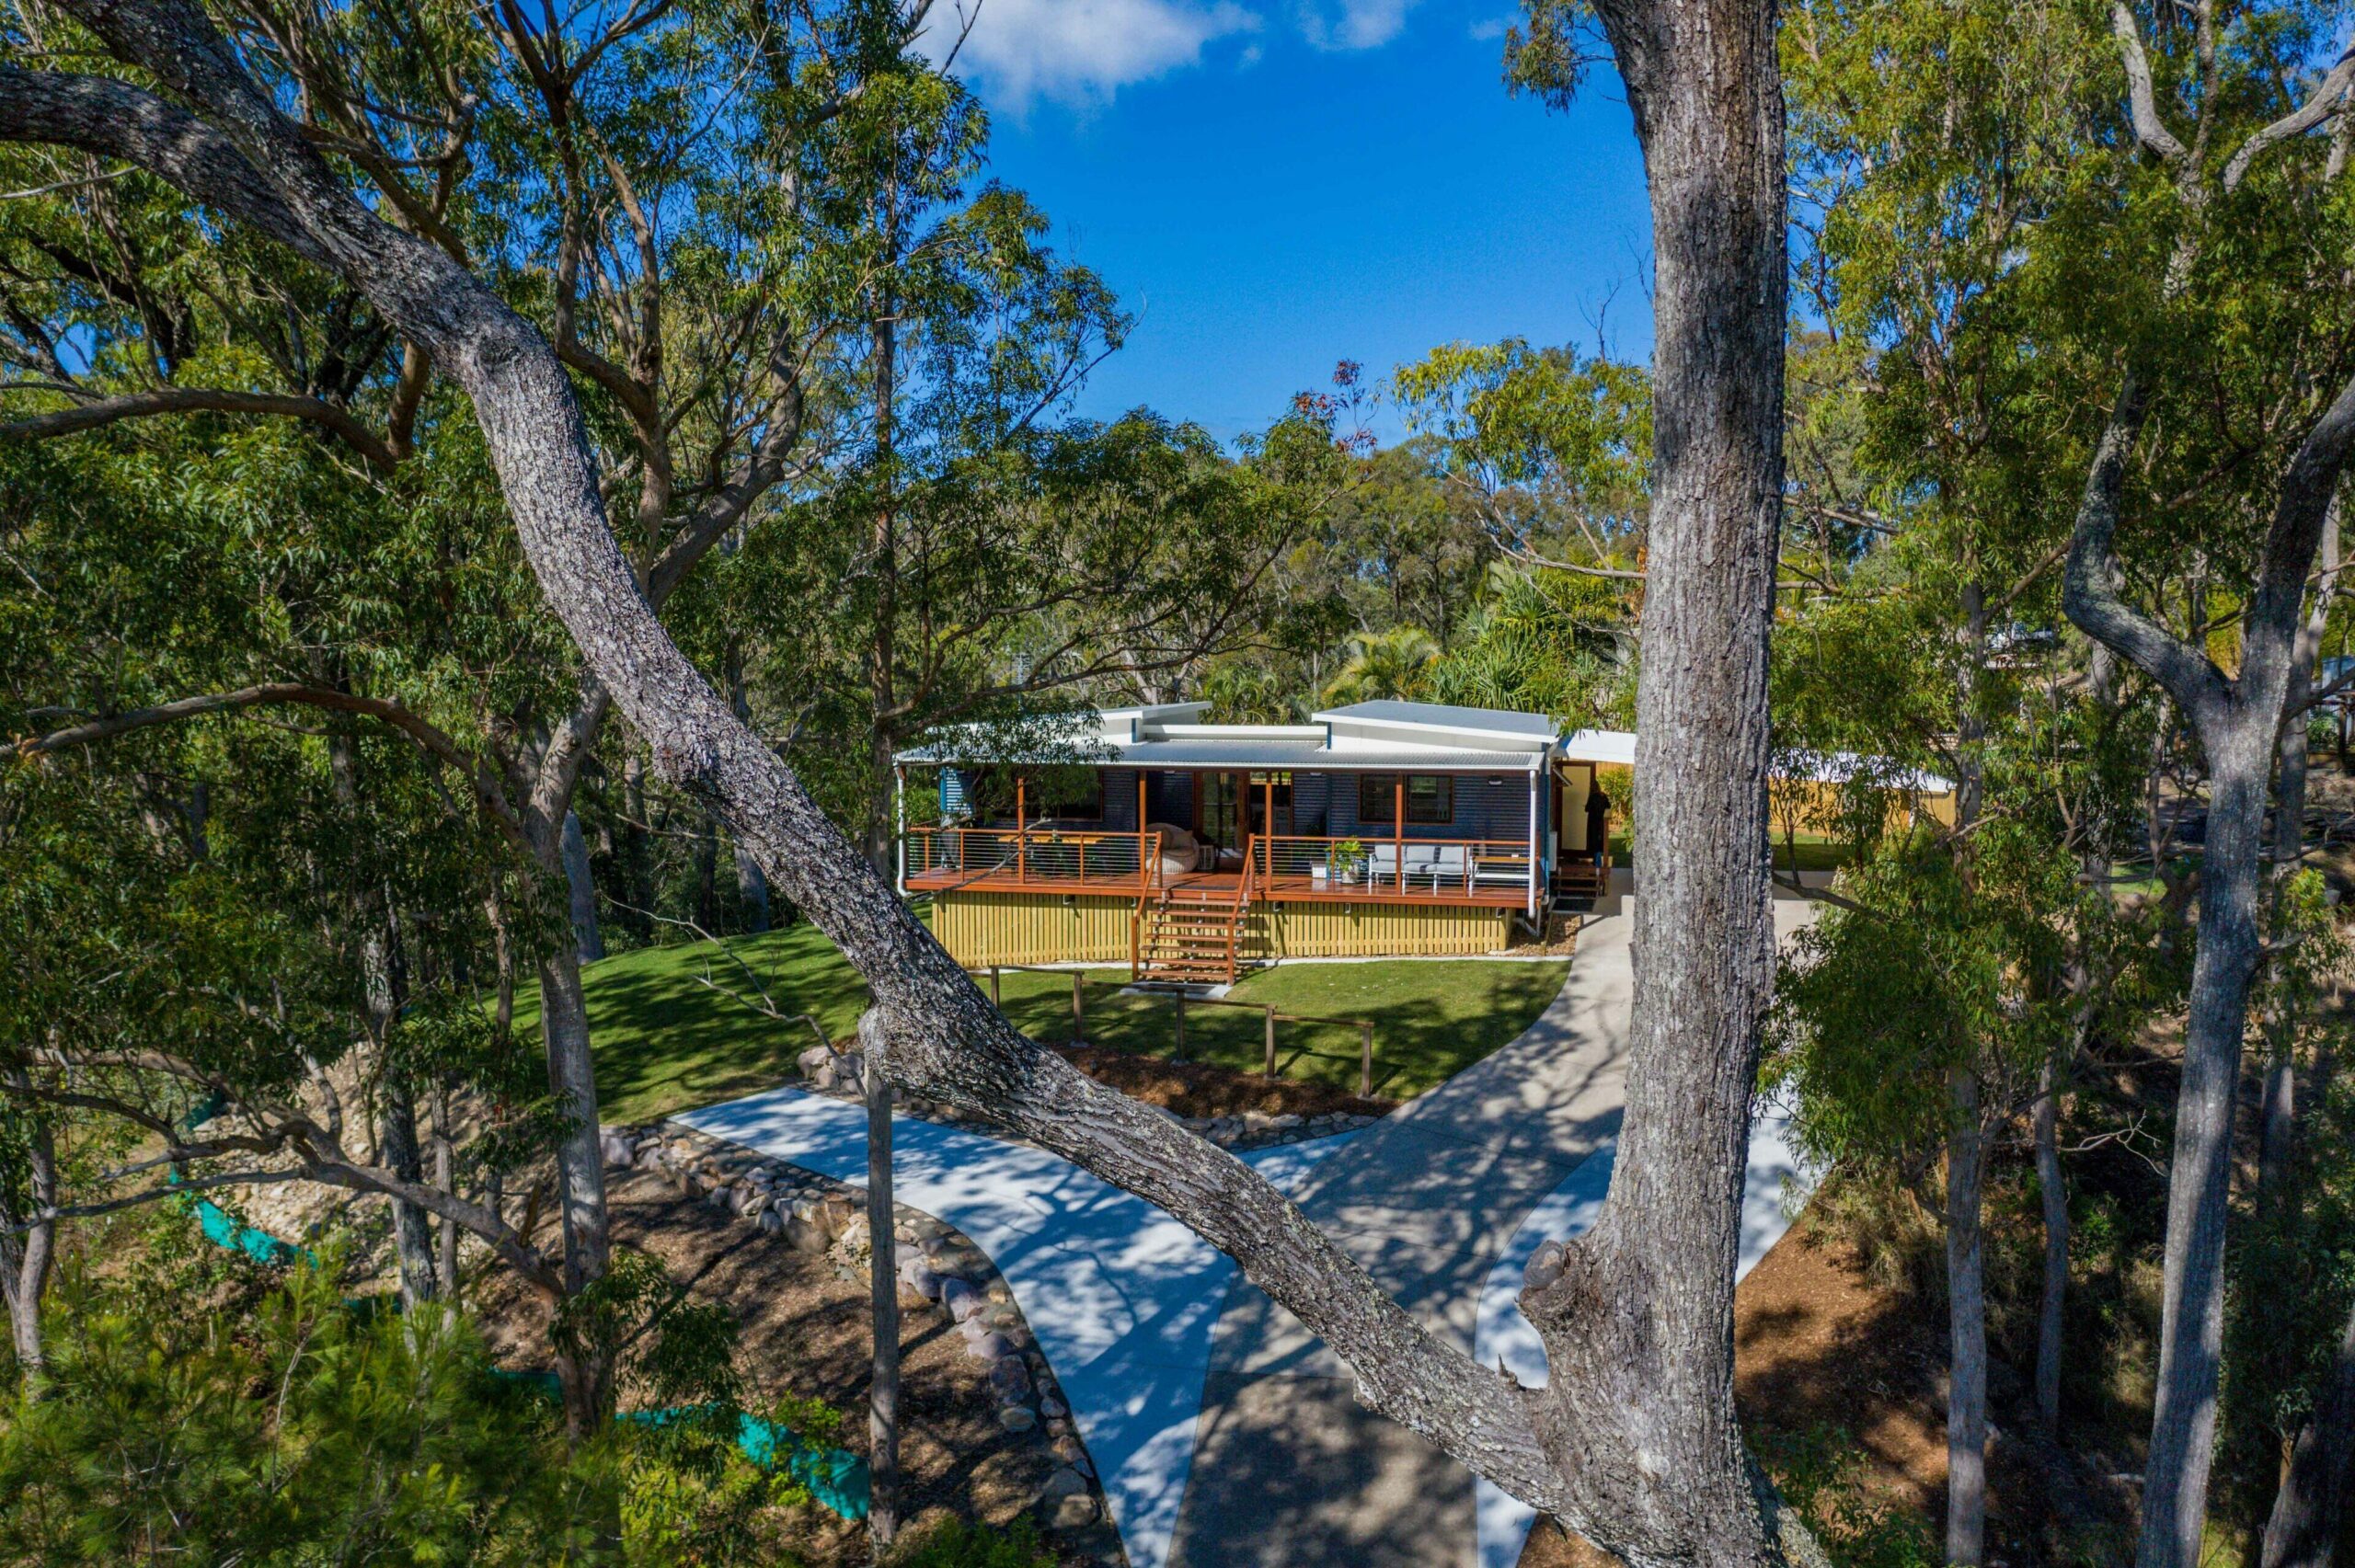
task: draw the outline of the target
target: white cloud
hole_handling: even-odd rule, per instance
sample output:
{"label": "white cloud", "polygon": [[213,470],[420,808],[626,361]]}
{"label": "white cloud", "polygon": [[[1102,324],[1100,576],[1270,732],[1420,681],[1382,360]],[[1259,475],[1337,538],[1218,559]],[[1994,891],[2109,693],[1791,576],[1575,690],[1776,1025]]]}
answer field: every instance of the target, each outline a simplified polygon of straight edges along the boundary
{"label": "white cloud", "polygon": [[[1205,46],[1217,40],[1258,29],[1260,17],[1230,0],[982,0],[979,14],[957,60],[958,68],[984,79],[994,99],[1020,107],[1040,97],[1082,103],[1101,102],[1124,86],[1199,63]],[[936,8],[928,44],[945,52],[975,0],[962,0],[961,6]]]}
{"label": "white cloud", "polygon": [[1499,16],[1474,22],[1468,29],[1470,38],[1477,41],[1491,41],[1501,40],[1512,25],[1512,18]]}
{"label": "white cloud", "polygon": [[1388,43],[1402,31],[1407,13],[1419,0],[1304,0],[1300,12],[1302,33],[1315,48],[1336,51],[1375,48]]}

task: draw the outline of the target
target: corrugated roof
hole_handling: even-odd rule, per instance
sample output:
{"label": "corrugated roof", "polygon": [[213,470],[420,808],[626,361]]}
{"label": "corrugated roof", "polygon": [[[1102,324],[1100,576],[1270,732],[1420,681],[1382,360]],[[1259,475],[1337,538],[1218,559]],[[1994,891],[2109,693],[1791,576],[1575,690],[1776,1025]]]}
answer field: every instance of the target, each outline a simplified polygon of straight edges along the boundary
{"label": "corrugated roof", "polygon": [[1174,739],[1140,741],[1115,747],[1116,765],[1153,768],[1217,767],[1308,771],[1392,770],[1526,771],[1543,760],[1544,753],[1480,751],[1453,747],[1397,745],[1354,741],[1338,749],[1305,740],[1247,740]]}
{"label": "corrugated roof", "polygon": [[1385,699],[1363,702],[1317,713],[1315,717],[1350,719],[1385,724],[1407,724],[1442,728],[1485,731],[1525,736],[1534,740],[1551,739],[1557,733],[1557,725],[1545,715],[1520,712]]}
{"label": "corrugated roof", "polygon": [[[1308,739],[1180,738],[1108,743],[1094,756],[1060,756],[1047,761],[1116,767],[1328,771],[1444,771],[1526,772],[1545,759],[1544,752],[1497,752],[1441,746],[1389,745],[1354,739],[1334,749]],[[899,753],[898,761],[918,764],[1020,761],[949,745],[917,749]]]}

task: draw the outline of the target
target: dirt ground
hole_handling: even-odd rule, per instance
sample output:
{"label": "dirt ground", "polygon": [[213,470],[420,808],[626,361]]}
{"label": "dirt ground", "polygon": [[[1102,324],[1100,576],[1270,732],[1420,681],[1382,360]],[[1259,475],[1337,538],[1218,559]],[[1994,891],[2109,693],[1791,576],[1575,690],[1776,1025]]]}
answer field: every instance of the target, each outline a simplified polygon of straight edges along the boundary
{"label": "dirt ground", "polygon": [[[731,1306],[741,1328],[739,1365],[747,1377],[747,1402],[757,1410],[764,1395],[787,1391],[822,1402],[848,1416],[837,1442],[856,1453],[867,1450],[865,1413],[871,1351],[867,1277],[863,1271],[843,1276],[834,1255],[800,1253],[740,1219],[678,1195],[669,1184],[649,1173],[615,1171],[609,1190],[615,1242],[658,1255],[695,1299]],[[903,1463],[907,1516],[919,1528],[946,1514],[1003,1527],[1026,1511],[1057,1462],[1042,1432],[1014,1434],[1000,1429],[983,1364],[966,1356],[948,1314],[935,1302],[912,1307],[903,1294]],[[546,1351],[546,1306],[502,1270],[487,1280],[479,1303],[486,1334],[504,1365],[540,1366]],[[794,1523],[797,1549],[812,1562],[864,1561],[864,1530],[817,1508]]]}
{"label": "dirt ground", "polygon": [[1293,1114],[1306,1118],[1335,1114],[1381,1116],[1395,1108],[1395,1102],[1360,1098],[1328,1084],[1262,1077],[1197,1063],[1177,1063],[1097,1047],[1053,1047],[1084,1073],[1134,1098],[1190,1117],[1234,1116],[1254,1111],[1269,1115]]}
{"label": "dirt ground", "polygon": [[[1854,1258],[1803,1218],[1736,1290],[1736,1392],[1750,1443],[1770,1461],[1819,1434],[1836,1429],[1862,1459],[1847,1488],[1862,1512],[1880,1505],[1911,1513],[1930,1532],[1941,1528],[1946,1473],[1944,1416],[1946,1356],[1942,1316],[1868,1285]],[[2104,1529],[2120,1518],[2120,1500],[2085,1482],[2075,1465],[2043,1441],[2019,1405],[2029,1394],[2012,1368],[1990,1362],[1991,1430],[1988,1556],[2016,1567],[2054,1562],[2057,1533]],[[1521,1568],[1611,1568],[1616,1561],[1541,1520],[1520,1561]]]}

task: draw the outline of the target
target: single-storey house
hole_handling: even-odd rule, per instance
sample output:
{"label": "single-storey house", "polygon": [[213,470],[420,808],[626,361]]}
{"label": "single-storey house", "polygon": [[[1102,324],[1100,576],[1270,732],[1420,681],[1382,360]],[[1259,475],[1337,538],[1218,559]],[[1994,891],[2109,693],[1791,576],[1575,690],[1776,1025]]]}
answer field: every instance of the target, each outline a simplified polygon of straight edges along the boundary
{"label": "single-storey house", "polygon": [[[1230,980],[1241,966],[1279,957],[1482,955],[1512,945],[1516,926],[1535,931],[1556,901],[1596,894],[1604,820],[1587,809],[1598,766],[1633,763],[1633,735],[1589,730],[1565,736],[1543,715],[1378,700],[1317,712],[1304,725],[1205,725],[1200,702],[1098,711],[1051,748],[985,727],[945,733],[898,758],[902,790],[901,890],[932,896],[936,934],[963,964],[1126,963],[1141,979]],[[937,824],[907,825],[905,793],[912,770],[936,787]]]}

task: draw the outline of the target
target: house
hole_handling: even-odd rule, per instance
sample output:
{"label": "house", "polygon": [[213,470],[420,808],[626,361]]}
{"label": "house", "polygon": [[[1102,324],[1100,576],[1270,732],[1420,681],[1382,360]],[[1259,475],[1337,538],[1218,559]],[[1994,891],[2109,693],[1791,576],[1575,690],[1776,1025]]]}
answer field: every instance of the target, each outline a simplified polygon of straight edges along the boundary
{"label": "house", "polygon": [[1140,979],[1223,982],[1249,963],[1292,956],[1482,955],[1511,946],[1519,930],[1536,931],[1555,901],[1599,892],[1598,859],[1588,839],[1587,801],[1600,766],[1632,764],[1634,735],[1586,730],[1566,737],[1544,715],[1377,700],[1315,713],[1306,725],[1204,725],[1200,702],[1102,710],[1046,737],[979,727],[945,733],[898,757],[903,824],[910,780],[936,793],[937,824],[905,825],[899,848],[901,890],[932,896],[936,934],[963,964],[1126,963]]}

